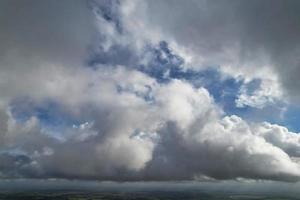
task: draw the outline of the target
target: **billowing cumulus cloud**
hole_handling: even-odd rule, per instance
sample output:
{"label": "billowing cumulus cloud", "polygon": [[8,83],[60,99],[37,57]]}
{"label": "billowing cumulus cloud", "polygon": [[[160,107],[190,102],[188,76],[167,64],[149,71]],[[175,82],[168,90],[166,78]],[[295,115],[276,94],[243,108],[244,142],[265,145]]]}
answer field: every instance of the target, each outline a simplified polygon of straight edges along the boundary
{"label": "billowing cumulus cloud", "polygon": [[[171,5],[163,2],[107,1],[51,1],[40,2],[30,1],[1,1],[0,6],[1,16],[0,27],[1,51],[0,72],[0,177],[4,179],[29,178],[40,178],[85,179],[125,181],[235,179],[239,178],[296,181],[300,180],[300,147],[298,134],[290,131],[285,127],[267,122],[253,122],[225,112],[219,98],[226,95],[217,81],[233,80],[231,84],[237,87],[230,102],[239,109],[248,106],[260,109],[267,104],[274,104],[283,98],[281,84],[286,85],[277,69],[267,66],[262,70],[264,74],[271,72],[270,77],[261,76],[249,69],[241,67],[242,78],[233,72],[242,63],[250,63],[248,58],[255,58],[254,44],[248,45],[251,52],[247,53],[245,47],[241,48],[242,31],[244,27],[240,27],[244,19],[239,18],[229,26],[230,20],[241,13],[234,10],[247,5],[233,1],[229,2],[175,2]],[[218,11],[221,17],[223,12],[230,13],[219,23],[213,14]],[[259,57],[251,64],[260,64],[252,68],[259,70],[259,66],[266,60]],[[219,64],[218,76],[215,71],[204,71]],[[155,11],[157,15],[150,17],[149,11]],[[19,10],[18,14],[13,12],[15,8]],[[179,29],[173,27],[176,21]],[[262,57],[268,52],[262,51]],[[196,62],[195,55],[199,56]]]}

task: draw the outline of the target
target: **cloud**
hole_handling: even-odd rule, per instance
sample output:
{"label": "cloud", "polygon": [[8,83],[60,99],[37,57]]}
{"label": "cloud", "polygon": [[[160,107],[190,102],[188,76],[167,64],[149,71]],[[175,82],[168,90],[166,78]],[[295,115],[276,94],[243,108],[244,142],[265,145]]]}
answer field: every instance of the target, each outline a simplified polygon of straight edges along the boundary
{"label": "cloud", "polygon": [[[235,101],[237,107],[242,107],[249,106],[261,109],[269,105],[273,105],[279,102],[283,99],[283,93],[279,83],[278,84],[278,80],[276,80],[264,79],[260,81],[259,86],[254,86],[254,90],[252,87],[251,89],[251,83],[255,83],[255,79],[249,83],[244,84],[240,89],[239,94]],[[252,89],[253,91],[250,90]]]}
{"label": "cloud", "polygon": [[[237,51],[235,41],[240,42],[241,35],[231,30],[239,30],[243,33],[239,23],[241,19],[231,26],[225,26],[238,13],[232,12],[218,22],[213,13],[222,18],[225,11],[233,11],[244,6],[237,2],[216,4],[208,2],[195,2],[166,5],[165,2],[147,3],[108,1],[59,1],[40,3],[33,1],[20,2],[2,1],[1,13],[7,20],[0,21],[1,31],[0,37],[3,42],[0,66],[1,94],[0,103],[0,177],[5,179],[26,178],[41,178],[84,179],[126,181],[173,180],[230,179],[266,179],[286,181],[298,181],[300,176],[298,135],[276,124],[249,122],[235,115],[228,116],[202,83],[196,84],[189,78],[201,76],[198,68],[189,71],[187,49],[201,56],[200,61],[195,63],[206,65],[231,64],[244,49]],[[270,83],[277,80],[272,76],[266,79],[259,75],[261,82],[258,89],[248,94],[251,81],[244,78],[247,89],[241,89],[239,98],[241,106],[248,105],[259,107],[265,104],[265,97],[274,96],[276,100],[283,95],[275,88],[270,88]],[[155,9],[158,13],[149,21],[147,14]],[[177,21],[180,31],[176,31],[173,21]],[[17,14],[11,11],[17,8],[21,11]],[[249,95],[256,96],[247,102]],[[165,9],[173,10],[167,13]],[[268,69],[263,72],[273,71]]]}
{"label": "cloud", "polygon": [[[217,179],[234,179],[240,177],[257,179],[267,179],[291,181],[298,180],[300,173],[299,166],[296,161],[290,158],[296,154],[290,154],[290,148],[296,151],[300,148],[293,143],[284,142],[284,145],[268,139],[262,125],[253,126],[235,115],[222,117],[222,110],[216,105],[206,89],[202,88],[197,89],[188,83],[178,80],[174,80],[167,84],[159,84],[155,80],[140,72],[122,67],[113,69],[99,70],[84,69],[74,76],[63,75],[64,79],[67,83],[78,82],[78,75],[82,78],[80,82],[80,90],[66,89],[59,79],[52,84],[59,84],[64,92],[59,91],[51,97],[59,100],[80,121],[89,119],[91,121],[63,129],[62,140],[46,132],[35,116],[30,117],[25,123],[19,123],[9,113],[7,124],[7,132],[2,138],[4,149],[19,149],[18,156],[23,155],[27,157],[28,163],[13,162],[13,166],[5,168],[3,177],[55,178],[113,180],[193,180],[205,176]],[[72,96],[77,100],[70,103],[67,96]],[[277,135],[276,130],[270,130],[271,134]],[[8,168],[12,170],[5,174]],[[151,95],[148,92],[151,87]],[[148,100],[147,95],[152,97]],[[85,70],[87,74],[84,79]]]}
{"label": "cloud", "polygon": [[209,66],[220,66],[224,72],[237,76],[242,76],[250,80],[254,78],[267,79],[276,79],[279,85],[283,86],[284,92],[288,94],[289,99],[295,100],[299,94],[297,83],[299,64],[299,60],[295,57],[299,52],[299,41],[298,37],[300,29],[299,16],[297,10],[299,7],[299,3],[295,1],[252,1],[248,2],[232,1],[194,1],[184,2],[175,0],[170,3],[166,1],[156,1],[136,2],[135,9],[131,13],[131,17],[137,19],[137,24],[142,24],[143,28],[140,33],[147,31],[158,36],[157,37],[167,40],[173,48],[182,53],[186,59],[191,61],[189,67],[195,68],[201,68]]}
{"label": "cloud", "polygon": [[[87,8],[86,1],[77,0],[73,2],[66,0],[61,2],[55,1],[54,2],[48,1],[42,3],[31,0],[22,2],[5,0],[1,2],[1,16],[0,25],[2,29],[0,36],[2,42],[1,53],[2,67],[6,66],[7,62],[12,61],[9,59],[17,59],[16,63],[21,59],[25,59],[27,63],[32,59],[39,60],[43,62],[47,61],[54,62],[69,62],[70,66],[75,61],[82,62],[85,54],[87,46],[90,41],[94,31],[93,16],[89,9]],[[8,66],[11,68],[14,66]]]}
{"label": "cloud", "polygon": [[254,126],[254,130],[258,135],[262,137],[268,142],[282,149],[289,155],[292,157],[298,157],[299,155],[299,148],[298,150],[300,138],[298,134],[293,132],[287,131],[289,130],[285,127],[268,123],[263,123],[258,126]]}
{"label": "cloud", "polygon": [[[246,122],[235,116],[230,116],[222,119],[217,122],[211,122],[203,127],[202,131],[194,133],[188,136],[183,136],[173,124],[168,125],[163,135],[168,135],[163,140],[161,147],[157,149],[156,155],[153,161],[149,166],[154,167],[153,172],[155,174],[155,167],[160,166],[160,171],[156,178],[163,177],[167,180],[171,179],[175,177],[178,179],[199,178],[203,175],[218,179],[228,179],[240,177],[251,178],[285,180],[292,180],[299,176],[299,168],[298,164],[294,163],[284,151],[265,141],[264,137],[258,137],[250,130],[249,126]],[[165,162],[165,166],[161,164]]]}
{"label": "cloud", "polygon": [[[81,66],[87,55],[87,49],[95,32],[93,16],[87,6],[85,1],[77,0],[73,2],[67,0],[59,2],[55,1],[37,2],[33,0],[23,1],[25,2],[3,0],[0,4],[0,25],[1,29],[0,38],[1,42],[0,53],[0,63],[1,67],[0,82],[1,97],[0,104],[7,104],[10,96],[32,93],[40,94],[43,91],[34,88],[43,80],[42,74],[38,74],[38,71],[45,70],[45,68],[52,68],[48,65],[59,65],[70,68],[75,68]],[[31,76],[38,76],[35,80]]]}

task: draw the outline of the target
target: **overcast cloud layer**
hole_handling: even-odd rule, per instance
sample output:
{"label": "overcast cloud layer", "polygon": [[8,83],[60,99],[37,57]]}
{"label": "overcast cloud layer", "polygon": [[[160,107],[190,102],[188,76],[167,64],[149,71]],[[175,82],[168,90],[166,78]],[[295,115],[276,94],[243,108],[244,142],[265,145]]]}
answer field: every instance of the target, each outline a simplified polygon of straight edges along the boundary
{"label": "overcast cloud layer", "polygon": [[[299,66],[300,4],[296,1],[234,1],[192,1],[150,1],[44,0],[1,0],[0,6],[0,179],[34,178],[43,179],[52,178],[94,180],[137,181],[213,180],[226,179],[262,179],[286,181],[300,181],[300,135],[270,121],[274,114],[280,119],[284,110],[299,103]],[[273,113],[261,122],[259,116],[266,111]],[[252,120],[239,115],[246,115],[251,112]]]}

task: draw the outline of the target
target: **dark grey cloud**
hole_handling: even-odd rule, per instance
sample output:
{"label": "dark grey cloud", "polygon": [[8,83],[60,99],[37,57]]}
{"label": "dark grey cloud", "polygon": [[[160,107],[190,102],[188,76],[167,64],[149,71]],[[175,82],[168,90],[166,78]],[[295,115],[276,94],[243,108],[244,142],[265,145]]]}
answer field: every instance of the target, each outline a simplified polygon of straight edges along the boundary
{"label": "dark grey cloud", "polygon": [[4,0],[1,4],[0,24],[1,28],[0,36],[2,45],[0,51],[1,52],[2,68],[12,59],[18,60],[23,58],[25,63],[28,63],[28,59],[32,59],[59,63],[68,61],[69,63],[76,64],[74,61],[82,62],[85,55],[87,46],[91,40],[93,32],[93,21],[92,14],[88,8],[86,1],[79,0],[73,1],[64,0],[60,1],[55,0],[42,2],[31,0],[26,0],[21,2]]}

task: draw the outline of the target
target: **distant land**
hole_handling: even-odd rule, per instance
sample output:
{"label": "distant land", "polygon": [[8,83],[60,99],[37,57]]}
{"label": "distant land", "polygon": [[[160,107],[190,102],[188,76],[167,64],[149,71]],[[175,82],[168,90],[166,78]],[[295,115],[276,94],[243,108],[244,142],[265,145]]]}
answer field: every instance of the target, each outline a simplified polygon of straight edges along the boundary
{"label": "distant land", "polygon": [[162,200],[293,200],[300,199],[299,183],[288,183],[269,181],[254,182],[230,181],[204,182],[189,181],[185,182],[109,182],[66,180],[23,180],[4,180],[0,181],[0,200],[76,200]]}
{"label": "distant land", "polygon": [[4,193],[0,193],[0,200],[63,200],[293,200],[300,199],[295,197],[277,196],[267,196],[251,195],[247,195],[224,193],[209,193],[193,191],[181,192],[169,192],[165,191],[153,192],[107,192],[71,192],[73,191],[48,192],[36,192]]}

